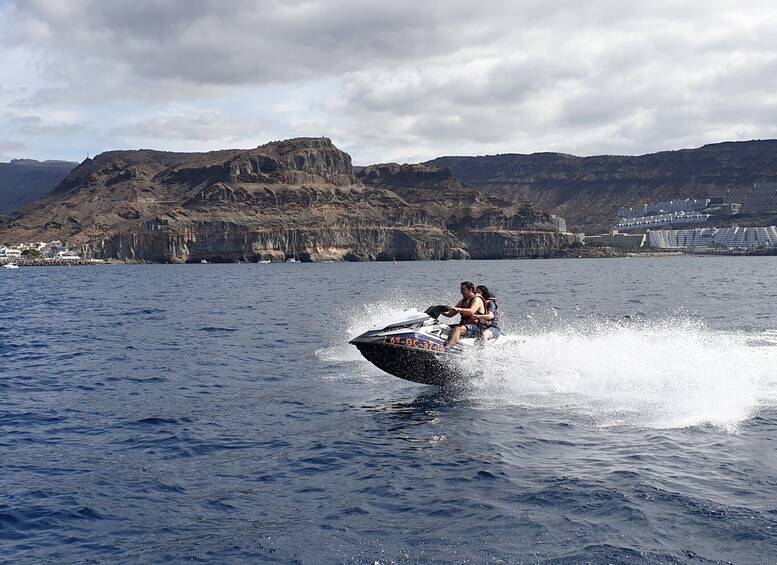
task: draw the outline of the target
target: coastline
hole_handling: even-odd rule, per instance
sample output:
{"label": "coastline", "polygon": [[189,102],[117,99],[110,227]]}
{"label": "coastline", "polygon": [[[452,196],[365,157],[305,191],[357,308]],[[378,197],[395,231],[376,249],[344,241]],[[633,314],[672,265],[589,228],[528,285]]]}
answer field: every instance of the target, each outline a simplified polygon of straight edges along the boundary
{"label": "coastline", "polygon": [[[739,257],[754,257],[777,256],[777,250],[759,251],[747,253],[727,250],[715,252],[690,252],[678,250],[663,251],[628,252],[621,250],[604,247],[588,249],[565,250],[559,253],[513,258],[506,258],[450,259],[445,261],[470,261],[474,260],[495,261],[517,261],[551,259],[606,259],[629,258],[666,258],[683,256],[692,257],[718,257],[722,256]],[[4,261],[0,260],[0,268],[11,263],[21,267],[56,267],[151,264],[165,265],[170,264],[201,264],[200,260],[180,263],[111,259],[52,260],[48,259],[17,259]],[[342,263],[361,262],[386,263],[392,261],[358,261],[336,260],[315,261],[302,259],[299,263]],[[258,262],[244,261],[227,261],[209,260],[206,264],[262,264]],[[425,259],[413,259],[415,260],[393,261],[393,263],[408,263],[434,261]],[[286,261],[274,261],[268,264],[284,264]]]}

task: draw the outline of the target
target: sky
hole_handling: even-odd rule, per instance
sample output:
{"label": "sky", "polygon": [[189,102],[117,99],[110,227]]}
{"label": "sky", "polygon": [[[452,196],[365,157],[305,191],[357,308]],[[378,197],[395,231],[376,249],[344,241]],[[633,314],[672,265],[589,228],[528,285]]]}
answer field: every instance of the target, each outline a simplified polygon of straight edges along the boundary
{"label": "sky", "polygon": [[140,148],[183,152],[255,147],[277,139],[326,136],[360,165],[388,162],[419,162],[446,155],[553,152],[587,155],[609,154],[638,155],[726,141],[777,138],[777,4],[771,1],[485,0],[481,2],[452,0],[326,0],[0,0],[0,161],[23,158],[79,161],[107,150]]}

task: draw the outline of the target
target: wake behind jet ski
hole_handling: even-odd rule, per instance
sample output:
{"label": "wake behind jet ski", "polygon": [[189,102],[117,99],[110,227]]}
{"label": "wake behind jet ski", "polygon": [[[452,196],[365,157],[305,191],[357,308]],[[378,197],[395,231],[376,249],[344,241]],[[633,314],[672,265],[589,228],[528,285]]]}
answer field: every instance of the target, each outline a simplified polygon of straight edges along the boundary
{"label": "wake behind jet ski", "polygon": [[424,313],[414,308],[390,317],[350,341],[362,354],[365,358],[384,371],[400,378],[417,383],[441,386],[451,384],[469,376],[460,362],[465,352],[474,345],[475,339],[464,338],[454,345],[447,348],[446,343],[452,327],[438,320],[439,316],[449,310],[448,306],[439,305],[428,308]]}

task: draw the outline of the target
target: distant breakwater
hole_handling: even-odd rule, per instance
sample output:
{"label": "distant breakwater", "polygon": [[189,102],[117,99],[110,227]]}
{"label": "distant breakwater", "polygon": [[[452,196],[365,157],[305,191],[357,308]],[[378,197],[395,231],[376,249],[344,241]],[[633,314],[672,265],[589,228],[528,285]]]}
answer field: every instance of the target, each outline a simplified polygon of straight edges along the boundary
{"label": "distant breakwater", "polygon": [[35,267],[58,266],[71,266],[90,265],[103,264],[101,263],[96,263],[92,261],[83,259],[79,260],[66,260],[32,259],[20,259],[16,260],[10,260],[3,264],[11,263],[21,267]]}

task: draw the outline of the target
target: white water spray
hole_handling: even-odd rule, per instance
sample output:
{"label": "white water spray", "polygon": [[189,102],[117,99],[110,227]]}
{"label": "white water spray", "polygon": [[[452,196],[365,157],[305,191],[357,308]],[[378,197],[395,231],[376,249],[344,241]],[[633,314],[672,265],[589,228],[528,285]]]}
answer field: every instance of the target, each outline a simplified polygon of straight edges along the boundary
{"label": "white water spray", "polygon": [[483,403],[563,410],[602,426],[630,426],[665,428],[710,425],[733,431],[760,409],[777,406],[777,342],[774,336],[711,332],[699,321],[665,319],[660,321],[632,323],[586,322],[529,335],[509,336],[497,347],[490,348],[481,358],[486,377],[477,382],[473,395]]}
{"label": "white water spray", "polygon": [[[741,424],[763,409],[777,408],[777,331],[757,333],[712,332],[702,322],[679,315],[663,319],[615,322],[592,319],[576,320],[565,324],[554,319],[553,328],[536,328],[524,333],[510,332],[483,350],[470,354],[463,362],[479,375],[465,393],[483,408],[498,406],[558,411],[561,418],[580,419],[601,427],[622,426],[662,429],[709,425],[735,432]],[[355,372],[373,377],[376,370],[351,346],[341,343],[315,352],[321,361],[348,366],[347,374]],[[346,330],[349,338],[359,334],[386,317],[408,307],[400,298],[363,306],[365,315],[350,319]]]}
{"label": "white water spray", "polygon": [[[353,313],[340,312],[342,319],[340,325],[343,329],[345,339],[331,346],[318,349],[315,353],[316,357],[323,362],[331,364],[348,364],[360,374],[367,375],[374,375],[385,374],[363,358],[356,348],[348,343],[351,338],[355,337],[377,325],[383,320],[393,315],[415,306],[411,305],[401,297],[400,293],[395,292],[393,297],[384,301],[372,303],[359,307],[359,316],[345,317]],[[342,376],[350,378],[354,374],[347,374]]]}

